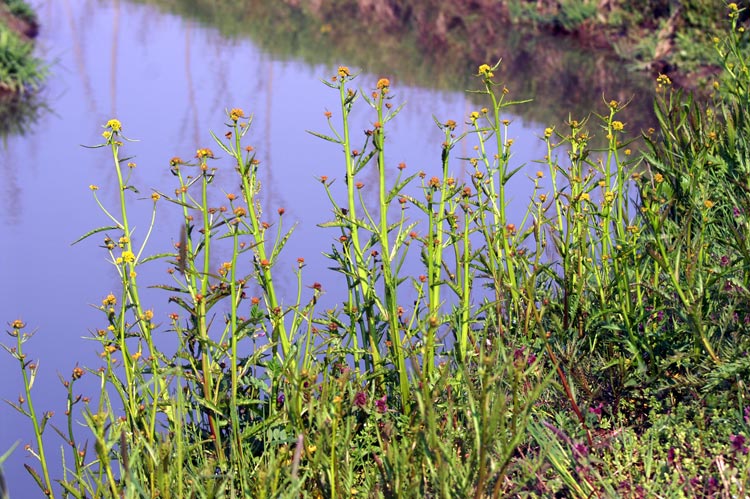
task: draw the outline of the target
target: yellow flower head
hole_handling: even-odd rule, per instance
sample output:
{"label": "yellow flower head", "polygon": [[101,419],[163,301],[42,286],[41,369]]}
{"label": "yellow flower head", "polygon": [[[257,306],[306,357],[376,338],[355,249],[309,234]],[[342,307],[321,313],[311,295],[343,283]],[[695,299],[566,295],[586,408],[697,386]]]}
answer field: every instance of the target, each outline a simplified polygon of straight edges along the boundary
{"label": "yellow flower head", "polygon": [[621,131],[624,129],[624,125],[622,122],[618,121],[614,121],[613,120],[612,125],[613,130],[617,131]]}
{"label": "yellow flower head", "polygon": [[135,261],[135,254],[131,251],[127,250],[123,252],[121,257],[123,262],[127,263],[131,263]]}
{"label": "yellow flower head", "polygon": [[663,87],[670,86],[672,83],[670,79],[667,75],[661,74],[657,77],[656,81],[659,88]]}
{"label": "yellow flower head", "polygon": [[106,123],[105,128],[111,129],[111,131],[117,133],[121,132],[122,128],[122,126],[119,120],[115,119],[111,119]]}
{"label": "yellow flower head", "polygon": [[96,185],[93,184],[89,185],[89,189],[93,191],[95,191],[99,189],[100,188]]}
{"label": "yellow flower head", "polygon": [[446,121],[444,125],[445,127],[451,130],[455,130],[456,126],[456,122],[454,120],[450,120],[450,119]]}
{"label": "yellow flower head", "polygon": [[549,127],[546,127],[544,131],[544,137],[546,138],[550,138],[553,132],[553,128]]}
{"label": "yellow flower head", "polygon": [[200,148],[202,149],[198,149],[196,153],[196,157],[200,159],[207,158],[213,158],[214,156],[213,152],[210,149],[206,148]]}
{"label": "yellow flower head", "polygon": [[113,306],[117,303],[117,299],[114,294],[109,293],[101,303],[105,306]]}
{"label": "yellow flower head", "polygon": [[390,82],[388,78],[382,78],[380,79],[379,79],[376,85],[376,88],[380,90],[384,93],[388,92],[387,91],[390,86]]}
{"label": "yellow flower head", "polygon": [[475,111],[470,114],[470,118],[472,121],[476,121],[479,117],[480,116],[478,112]]}
{"label": "yellow flower head", "polygon": [[711,209],[715,204],[713,201],[709,200],[705,200],[703,204],[706,209]]}
{"label": "yellow flower head", "polygon": [[478,70],[478,74],[479,76],[483,76],[488,79],[494,77],[494,73],[491,71],[491,67],[487,64],[483,64],[479,66]]}
{"label": "yellow flower head", "polygon": [[339,76],[342,78],[349,76],[350,76],[350,71],[348,67],[344,66],[339,66],[338,71]]}
{"label": "yellow flower head", "polygon": [[238,108],[233,108],[230,112],[230,119],[235,123],[240,119],[245,117],[244,111],[242,109]]}

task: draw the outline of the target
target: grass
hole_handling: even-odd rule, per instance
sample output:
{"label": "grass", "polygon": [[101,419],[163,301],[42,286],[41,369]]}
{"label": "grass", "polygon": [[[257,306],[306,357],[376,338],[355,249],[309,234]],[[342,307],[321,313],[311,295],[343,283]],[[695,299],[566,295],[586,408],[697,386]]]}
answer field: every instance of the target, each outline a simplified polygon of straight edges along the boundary
{"label": "grass", "polygon": [[[63,427],[34,405],[33,381],[40,371],[28,352],[28,326],[18,319],[9,324],[10,352],[24,377],[24,395],[10,405],[30,419],[36,440],[26,448],[39,465],[26,467],[46,496],[58,497],[744,497],[750,484],[748,358],[750,247],[746,212],[750,211],[749,77],[738,8],[729,4],[730,29],[714,46],[724,72],[709,103],[675,91],[666,75],[657,78],[657,127],[635,137],[619,117],[626,103],[605,101],[603,112],[546,129],[540,139],[548,149],[533,177],[526,214],[512,219],[506,211],[508,182],[517,175],[506,110],[521,105],[495,77],[499,65],[482,64],[474,75],[479,106],[464,118],[471,130],[458,136],[454,119],[435,119],[444,136],[438,173],[414,172],[386,161],[390,123],[400,111],[390,79],[381,78],[373,89],[357,89],[356,74],[343,65],[325,80],[339,106],[326,114],[325,131],[311,132],[342,151],[343,179],[321,176],[318,185],[331,199],[333,218],[320,224],[333,238],[328,256],[339,296],[333,310],[319,307],[322,285],[306,281],[304,260],[297,260],[297,293],[281,297],[276,286],[279,256],[294,231],[283,211],[261,213],[260,164],[249,141],[253,119],[237,107],[227,112],[226,130],[211,135],[223,158],[202,146],[191,160],[171,159],[174,188],[151,191],[153,215],[144,232],[135,232],[130,212],[138,187],[131,184],[132,163],[124,125],[115,118],[106,123],[98,150],[110,156],[117,184],[90,188],[106,222],[80,239],[96,238],[120,276],[120,289],[101,298],[101,323],[92,337],[101,344],[101,366],[75,368],[62,379],[69,403]],[[164,326],[155,317],[160,305],[143,301],[138,270],[152,260],[168,269],[170,281],[159,286],[177,308]],[[147,250],[157,210],[177,209],[185,222],[173,253],[150,255]],[[63,439],[65,476],[50,476],[50,429]],[[237,191],[226,193],[220,206],[208,203],[218,175],[224,175],[231,164]],[[364,135],[349,114],[360,105],[372,110]],[[100,390],[80,395],[77,383],[83,376],[97,378]],[[101,189],[116,189],[119,202],[107,207],[96,194]],[[472,155],[458,159],[453,150],[462,141],[470,142]],[[606,148],[592,151],[593,134],[603,135]],[[376,194],[377,202],[365,202],[364,191]],[[154,339],[171,337],[169,349]]]}
{"label": "grass", "polygon": [[[20,36],[4,22],[0,22],[0,94],[25,94],[38,89],[46,77],[48,69],[44,63],[33,55],[33,44]],[[36,24],[36,15],[28,4],[22,0],[4,0],[0,8],[12,16],[34,25]]]}

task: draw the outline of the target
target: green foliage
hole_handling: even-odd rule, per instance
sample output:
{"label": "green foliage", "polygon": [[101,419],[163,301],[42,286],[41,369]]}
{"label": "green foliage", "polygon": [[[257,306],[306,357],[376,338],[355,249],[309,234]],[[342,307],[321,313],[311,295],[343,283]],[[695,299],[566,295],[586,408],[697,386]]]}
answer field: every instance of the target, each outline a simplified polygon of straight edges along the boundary
{"label": "green foliage", "polygon": [[23,40],[4,24],[0,24],[0,92],[23,93],[39,88],[47,73],[47,68],[45,64],[33,55],[33,45]]}

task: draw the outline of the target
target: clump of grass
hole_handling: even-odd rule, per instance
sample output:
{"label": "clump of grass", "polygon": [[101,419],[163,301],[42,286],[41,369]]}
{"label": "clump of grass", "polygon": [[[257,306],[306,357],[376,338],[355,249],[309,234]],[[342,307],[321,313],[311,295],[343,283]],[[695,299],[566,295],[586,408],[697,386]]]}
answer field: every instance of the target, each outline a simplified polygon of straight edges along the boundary
{"label": "clump of grass", "polygon": [[0,24],[0,93],[7,93],[22,94],[38,89],[46,77],[48,69],[44,63],[33,55],[33,45],[29,42],[22,39],[4,24]]}
{"label": "clump of grass", "polygon": [[[225,134],[211,134],[224,159],[203,145],[189,161],[175,156],[168,164],[176,185],[150,193],[152,214],[145,233],[135,233],[131,219],[134,161],[123,153],[129,140],[117,119],[105,123],[101,148],[112,157],[118,202],[107,207],[90,187],[108,223],[80,238],[97,237],[120,278],[120,289],[101,298],[101,323],[92,336],[101,345],[100,367],[76,367],[62,380],[68,403],[64,427],[51,426],[52,414],[34,409],[32,388],[39,369],[27,353],[25,323],[15,320],[8,331],[17,344],[5,348],[19,363],[26,393],[11,406],[31,419],[36,441],[26,447],[42,470],[27,468],[45,494],[54,497],[502,497],[506,496],[647,497],[655,492],[702,497],[747,493],[749,409],[747,385],[748,254],[744,214],[750,207],[747,101],[750,78],[740,44],[739,9],[730,5],[731,33],[716,45],[726,72],[713,102],[701,103],[672,90],[667,76],[658,77],[657,128],[644,133],[640,154],[619,116],[626,103],[605,100],[603,113],[546,129],[540,139],[546,144],[525,213],[514,217],[507,211],[509,182],[517,180],[507,107],[520,104],[495,77],[498,66],[481,65],[475,75],[484,105],[465,117],[469,132],[457,136],[455,119],[434,120],[444,135],[437,173],[407,173],[407,165],[387,162],[389,123],[401,111],[387,77],[366,91],[355,87],[356,75],[343,65],[325,82],[337,94],[338,111],[325,113],[329,132],[314,134],[342,148],[345,177],[341,183],[326,175],[317,179],[333,205],[333,219],[320,225],[335,232],[328,254],[343,295],[334,309],[319,311],[320,284],[305,285],[305,262],[298,259],[296,294],[281,297],[277,286],[279,258],[293,231],[282,208],[263,214],[258,173],[263,167],[248,140],[253,118],[238,108],[228,111]],[[152,260],[166,267],[170,281],[159,285],[174,306],[168,327],[157,325],[158,306],[144,301],[138,272]],[[176,208],[183,219],[174,251],[149,256],[146,247],[159,209]],[[62,436],[69,461],[56,492],[44,446],[47,426]],[[233,170],[236,188],[216,206],[209,195],[224,170]],[[372,110],[371,127],[357,137],[349,114],[361,101]],[[95,375],[101,388],[95,395],[78,394],[77,381]],[[452,156],[458,142],[471,141],[474,153],[464,159]],[[592,128],[605,137],[603,150],[591,150]],[[173,338],[170,350],[154,341],[157,330]],[[81,417],[89,433],[83,440],[73,427]],[[372,188],[377,201],[367,202],[363,190]]]}

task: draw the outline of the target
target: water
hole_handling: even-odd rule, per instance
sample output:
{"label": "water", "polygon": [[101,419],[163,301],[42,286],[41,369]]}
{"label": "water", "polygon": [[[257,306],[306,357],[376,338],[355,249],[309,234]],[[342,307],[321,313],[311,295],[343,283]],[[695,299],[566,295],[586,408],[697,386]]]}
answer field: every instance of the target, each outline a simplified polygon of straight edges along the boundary
{"label": "water", "polygon": [[[4,284],[0,295],[0,321],[6,324],[21,318],[36,335],[25,347],[30,358],[39,360],[40,369],[33,391],[38,411],[56,411],[50,423],[63,426],[65,392],[57,376],[68,378],[75,365],[98,367],[97,344],[82,339],[106,324],[96,308],[107,293],[119,290],[119,278],[101,250],[99,236],[71,247],[80,234],[109,223],[96,206],[88,186],[96,183],[103,204],[115,208],[117,197],[114,172],[107,150],[80,147],[100,143],[103,123],[116,116],[123,124],[126,136],[140,141],[125,145],[124,155],[135,155],[134,182],[147,198],[152,188],[171,193],[176,185],[167,165],[173,155],[191,159],[198,147],[214,147],[208,130],[223,134],[226,108],[241,107],[255,116],[250,139],[261,161],[262,201],[266,214],[284,207],[286,221],[299,224],[280,262],[280,295],[292,296],[296,285],[292,270],[298,257],[306,258],[305,284],[323,283],[330,306],[340,302],[323,251],[327,251],[338,234],[315,226],[331,218],[331,209],[317,177],[326,175],[343,185],[343,167],[339,147],[311,136],[306,130],[328,132],[323,112],[330,110],[337,116],[337,94],[318,81],[334,74],[338,64],[366,65],[374,70],[359,77],[356,84],[370,90],[381,75],[391,77],[395,102],[408,102],[401,114],[389,125],[388,164],[406,163],[409,171],[424,170],[430,176],[439,175],[441,134],[432,119],[463,121],[479,105],[462,90],[477,83],[468,74],[451,79],[456,66],[438,64],[429,71],[413,64],[413,73],[394,63],[400,53],[391,54],[392,67],[358,58],[358,54],[322,52],[317,56],[303,43],[282,52],[266,38],[255,41],[241,33],[229,38],[201,20],[178,16],[152,6],[116,0],[37,0],[42,29],[38,43],[39,53],[55,63],[43,97],[50,110],[40,109],[27,123],[27,133],[7,136],[0,159],[3,180],[0,216],[0,275]],[[540,139],[544,128],[567,117],[551,106],[589,106],[607,92],[624,101],[640,90],[622,85],[622,78],[609,78],[618,85],[612,90],[552,73],[533,81],[540,68],[526,68],[540,60],[522,52],[519,59],[509,59],[504,74],[518,99],[538,95],[540,104],[524,107],[520,115],[509,115],[516,154],[512,164],[521,165],[511,210],[521,208],[530,194],[526,178],[539,168],[533,161],[545,155]],[[23,448],[32,438],[29,422],[7,406],[0,410],[0,454],[17,442],[19,446],[4,467],[13,497],[34,497],[39,495],[21,464],[39,465]],[[176,208],[163,204],[157,218],[157,229],[148,252],[169,252],[179,236],[181,217]],[[16,401],[22,387],[17,363],[4,352],[0,358],[0,398]],[[140,270],[141,284],[168,282],[164,263],[156,262]],[[147,227],[150,202],[144,200],[134,212],[135,240],[141,240]],[[375,117],[363,106],[354,115],[354,130],[370,129]],[[51,461],[57,462],[62,443],[50,428],[46,435]],[[580,104],[553,97],[559,86],[578,89]],[[155,290],[146,296],[166,304],[166,295]],[[80,389],[93,389],[93,376],[85,375]],[[220,175],[230,176],[230,163],[219,161]],[[457,147],[455,156],[469,156],[469,144]],[[451,166],[459,180],[464,175],[460,161]],[[235,181],[217,180],[229,192]],[[563,85],[543,79],[567,78]],[[166,306],[159,321],[166,323]]]}

